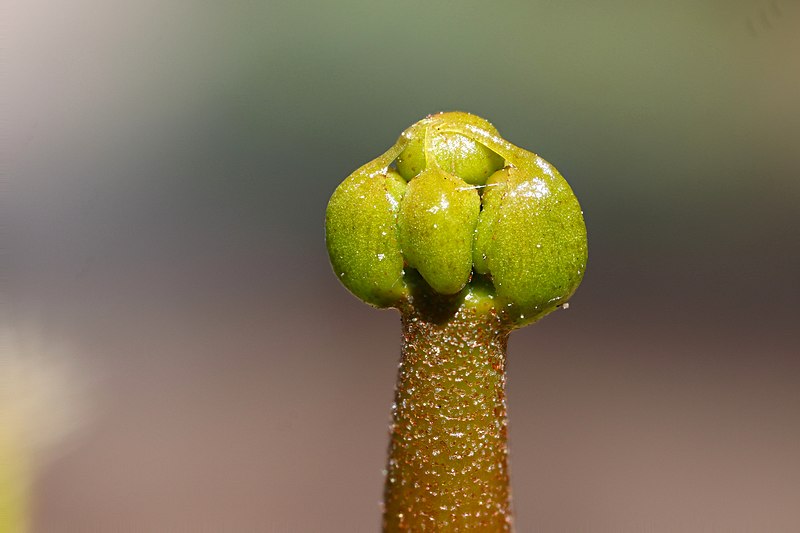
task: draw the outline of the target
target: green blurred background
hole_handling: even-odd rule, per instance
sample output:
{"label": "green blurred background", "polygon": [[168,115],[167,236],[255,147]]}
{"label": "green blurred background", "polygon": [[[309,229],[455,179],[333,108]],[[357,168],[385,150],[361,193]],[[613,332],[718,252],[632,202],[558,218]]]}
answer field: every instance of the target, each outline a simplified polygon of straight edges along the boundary
{"label": "green blurred background", "polygon": [[546,158],[567,178],[585,208],[591,264],[570,308],[511,336],[509,359],[510,452],[515,511],[518,531],[779,532],[800,530],[800,365],[797,332],[800,260],[800,2],[785,0],[642,2],[197,2],[10,1],[5,9],[4,215],[8,309],[3,316],[14,353],[42,359],[46,368],[70,368],[58,401],[43,410],[41,426],[73,427],[37,450],[32,520],[36,531],[374,531],[378,528],[389,415],[400,342],[399,316],[365,307],[341,287],[329,269],[323,234],[324,208],[332,191],[353,169],[387,149],[405,126],[440,110],[466,110],[491,120],[505,138]]}

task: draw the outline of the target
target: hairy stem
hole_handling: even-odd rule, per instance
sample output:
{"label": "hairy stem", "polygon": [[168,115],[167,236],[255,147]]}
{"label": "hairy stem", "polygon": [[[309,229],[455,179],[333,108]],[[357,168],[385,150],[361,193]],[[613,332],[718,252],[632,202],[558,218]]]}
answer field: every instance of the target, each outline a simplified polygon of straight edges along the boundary
{"label": "hairy stem", "polygon": [[505,368],[507,340],[509,329],[491,308],[473,305],[457,298],[425,295],[429,298],[416,298],[401,308],[403,329],[402,360],[398,374],[385,493],[384,531],[507,531],[511,530],[509,483],[507,464],[507,426],[505,394]]}

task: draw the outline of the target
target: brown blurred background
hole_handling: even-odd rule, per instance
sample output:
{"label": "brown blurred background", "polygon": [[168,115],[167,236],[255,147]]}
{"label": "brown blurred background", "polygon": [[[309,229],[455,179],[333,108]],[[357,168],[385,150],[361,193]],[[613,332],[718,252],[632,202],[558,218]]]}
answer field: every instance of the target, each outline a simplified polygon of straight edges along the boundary
{"label": "brown blurred background", "polygon": [[36,450],[33,529],[42,533],[174,531],[376,532],[400,335],[398,315],[368,308],[341,288],[329,268],[323,235],[324,205],[335,187],[351,170],[382,152],[406,126],[434,111],[460,109],[489,118],[506,138],[547,158],[566,176],[584,206],[590,238],[590,266],[571,307],[513,335],[508,349],[511,469],[517,527],[519,532],[795,532],[800,530],[800,373],[797,299],[800,294],[800,5],[797,1],[612,2],[245,2],[130,2],[11,0],[5,7],[4,240],[8,307],[2,316],[12,349],[66,375],[39,425],[71,428]]}

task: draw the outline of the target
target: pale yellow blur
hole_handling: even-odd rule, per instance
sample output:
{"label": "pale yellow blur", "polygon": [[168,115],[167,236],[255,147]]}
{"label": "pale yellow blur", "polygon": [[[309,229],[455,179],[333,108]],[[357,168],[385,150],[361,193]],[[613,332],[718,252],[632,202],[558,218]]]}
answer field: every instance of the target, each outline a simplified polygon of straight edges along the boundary
{"label": "pale yellow blur", "polygon": [[76,381],[66,356],[46,340],[44,334],[34,328],[11,327],[7,325],[0,330],[0,438],[0,533],[21,533],[29,531],[30,500],[36,465],[45,460],[57,444],[75,428],[79,419]]}

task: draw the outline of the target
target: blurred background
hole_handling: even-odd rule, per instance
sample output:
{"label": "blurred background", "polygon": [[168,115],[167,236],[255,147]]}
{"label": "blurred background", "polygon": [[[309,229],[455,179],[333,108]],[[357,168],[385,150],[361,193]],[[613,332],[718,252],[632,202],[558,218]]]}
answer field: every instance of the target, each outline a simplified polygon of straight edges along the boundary
{"label": "blurred background", "polygon": [[140,531],[377,531],[389,421],[400,344],[398,313],[371,309],[346,292],[331,273],[324,244],[324,210],[331,192],[352,170],[386,150],[406,126],[438,110],[466,110],[491,120],[505,138],[550,160],[569,181],[585,209],[591,251],[588,272],[569,308],[511,336],[508,369],[511,469],[516,521],[519,532],[797,532],[800,528],[800,371],[797,299],[800,295],[800,2],[785,0],[630,2],[473,1],[339,2],[131,2],[12,0],[5,2],[3,147],[4,381],[32,467],[31,525],[36,532]]}

